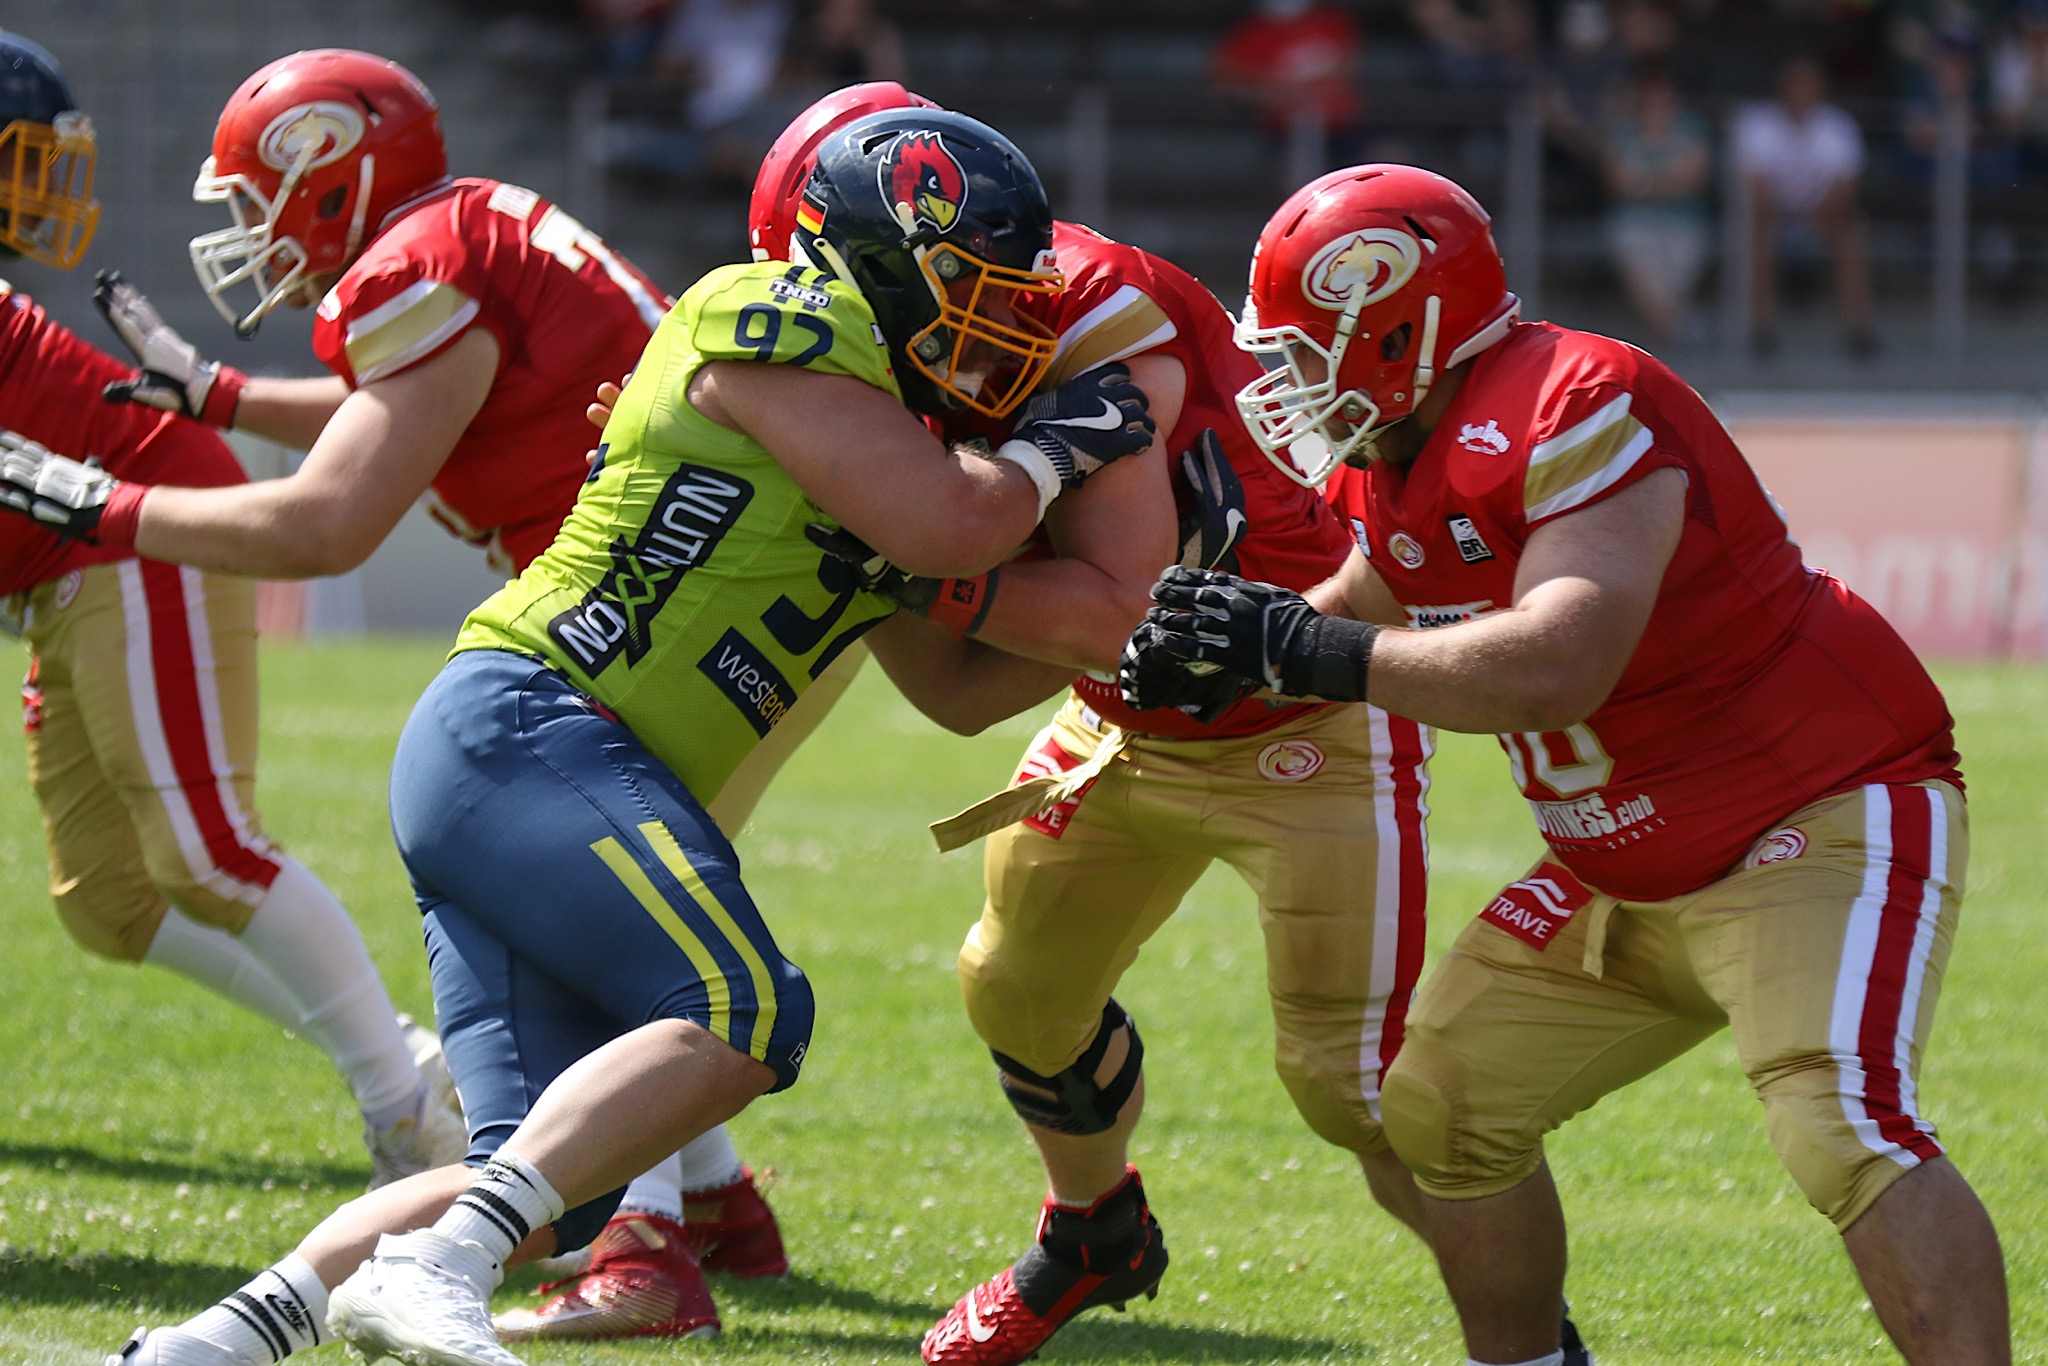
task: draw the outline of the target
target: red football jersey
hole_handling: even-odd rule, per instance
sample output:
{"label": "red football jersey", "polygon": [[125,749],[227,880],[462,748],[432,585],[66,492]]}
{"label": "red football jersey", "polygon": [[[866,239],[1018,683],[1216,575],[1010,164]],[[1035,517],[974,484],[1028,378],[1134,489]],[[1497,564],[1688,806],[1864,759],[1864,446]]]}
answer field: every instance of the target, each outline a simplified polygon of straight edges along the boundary
{"label": "red football jersey", "polygon": [[1704,401],[1659,361],[1621,342],[1541,324],[1522,324],[1476,360],[1418,458],[1405,468],[1382,463],[1340,472],[1329,493],[1414,627],[1445,626],[1511,607],[1521,551],[1535,527],[1609,497],[1660,468],[1680,469],[1689,483],[1685,525],[1644,634],[1612,694],[1587,720],[1563,732],[1501,736],[1517,780],[1558,860],[1589,886],[1626,899],[1655,900],[1684,894],[1726,875],[1773,825],[1804,804],[1866,784],[1961,779],[1944,699],[1915,656],[1879,614],[1827,573],[1806,567],[1775,504]]}
{"label": "red football jersey", "polygon": [[[95,458],[116,476],[148,483],[211,486],[244,482],[246,475],[218,433],[197,422],[137,405],[106,403],[100,393],[105,384],[131,377],[134,368],[96,349],[53,320],[39,306],[0,283],[0,424],[60,453],[80,460]],[[0,596],[21,592],[79,567],[134,557],[132,550],[96,547],[61,538],[19,516],[0,517]]]}
{"label": "red football jersey", "polygon": [[[1240,574],[1302,591],[1330,577],[1348,554],[1349,542],[1342,527],[1316,495],[1284,477],[1253,444],[1234,405],[1235,393],[1259,374],[1257,362],[1234,345],[1232,319],[1206,287],[1169,262],[1079,225],[1062,222],[1055,227],[1054,247],[1066,284],[1058,294],[1028,299],[1023,307],[1054,330],[1060,341],[1047,384],[1058,383],[1106,363],[1153,351],[1179,360],[1186,373],[1186,391],[1179,418],[1165,445],[1175,461],[1205,429],[1214,429],[1245,491],[1249,532],[1237,548]],[[1256,733],[1299,715],[1303,705],[1246,699],[1207,726],[1172,708],[1139,713],[1124,704],[1114,678],[1082,677],[1073,685],[1084,701],[1106,720],[1129,730],[1173,738],[1211,738]],[[946,423],[947,435],[1000,437],[1007,431],[971,419]],[[1173,475],[1176,498],[1184,512],[1191,497],[1176,464]]]}
{"label": "red football jersey", "polygon": [[649,279],[563,211],[527,189],[488,180],[462,179],[399,208],[320,304],[313,341],[321,361],[353,387],[398,373],[447,349],[473,326],[485,327],[497,340],[501,357],[489,395],[431,484],[432,511],[451,532],[490,549],[494,566],[515,573],[551,544],[587,472],[584,457],[596,435],[583,414],[600,381],[617,381],[634,367],[671,300]]}

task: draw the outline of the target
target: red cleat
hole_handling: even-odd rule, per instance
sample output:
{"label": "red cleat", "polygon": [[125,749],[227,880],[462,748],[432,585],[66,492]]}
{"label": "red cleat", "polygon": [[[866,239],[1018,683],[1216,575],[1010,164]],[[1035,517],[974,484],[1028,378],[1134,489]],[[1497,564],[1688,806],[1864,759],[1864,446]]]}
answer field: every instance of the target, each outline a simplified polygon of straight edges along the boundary
{"label": "red cleat", "polygon": [[1126,1301],[1141,1295],[1153,1299],[1168,1261],[1163,1236],[1146,1203],[1135,1167],[1127,1167],[1125,1181],[1088,1207],[1066,1206],[1048,1199],[1042,1207],[1036,1245],[994,1279],[970,1290],[924,1338],[919,1352],[928,1366],[1011,1366],[1032,1356],[1071,1316],[1105,1304],[1121,1311]]}
{"label": "red cleat", "polygon": [[536,1309],[510,1311],[493,1319],[501,1340],[582,1340],[650,1337],[693,1338],[717,1336],[721,1330],[720,1318],[683,1227],[661,1216],[625,1213],[609,1221],[593,1245],[590,1269],[571,1280],[541,1287],[542,1292],[559,1291]]}
{"label": "red cleat", "polygon": [[743,1167],[740,1179],[726,1186],[683,1194],[685,1238],[704,1269],[744,1278],[783,1277],[789,1268],[775,1216],[757,1187],[752,1169]]}

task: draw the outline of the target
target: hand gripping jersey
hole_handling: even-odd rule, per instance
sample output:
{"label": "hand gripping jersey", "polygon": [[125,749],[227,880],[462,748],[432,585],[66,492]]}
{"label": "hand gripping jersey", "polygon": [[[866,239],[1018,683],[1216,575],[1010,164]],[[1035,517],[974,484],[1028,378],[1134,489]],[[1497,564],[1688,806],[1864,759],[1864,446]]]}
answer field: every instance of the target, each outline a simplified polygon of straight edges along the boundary
{"label": "hand gripping jersey", "polygon": [[[135,405],[106,403],[100,396],[104,384],[132,376],[133,369],[82,341],[32,302],[0,281],[0,424],[67,456],[97,460],[117,477],[148,483],[212,486],[245,482],[245,473],[218,434],[197,422]],[[97,547],[61,538],[20,517],[0,519],[0,597],[22,592],[81,566],[133,558],[133,550]]]}
{"label": "hand gripping jersey", "polygon": [[854,569],[810,544],[806,523],[833,524],[757,441],[697,414],[684,396],[691,377],[711,360],[762,361],[851,376],[900,397],[872,312],[857,292],[809,268],[770,262],[723,267],[702,278],[662,321],[605,428],[601,458],[554,543],[514,581],[470,614],[454,649],[504,649],[545,659],[613,713],[707,805],[737,765],[839,653],[893,610],[887,600],[859,591]]}
{"label": "hand gripping jersey", "polygon": [[[1303,591],[1333,574],[1348,554],[1349,540],[1318,495],[1284,478],[1252,443],[1234,406],[1234,394],[1259,374],[1258,363],[1234,345],[1232,320],[1212,294],[1194,278],[1162,259],[1076,224],[1061,222],[1055,225],[1054,248],[1066,285],[1058,294],[1027,300],[1024,307],[1058,333],[1058,350],[1045,385],[1057,384],[1101,365],[1153,351],[1180,361],[1186,373],[1186,392],[1178,421],[1164,447],[1176,462],[1205,428],[1215,430],[1246,493],[1249,533],[1237,548],[1241,575]],[[1124,703],[1114,678],[1082,677],[1073,684],[1076,694],[1102,718],[1125,729],[1170,738],[1217,738],[1255,733],[1298,717],[1305,707],[1247,698],[1206,726],[1173,709],[1136,713]],[[985,426],[948,418],[944,434],[952,438],[1004,435]],[[1183,511],[1189,496],[1176,464],[1172,477]]]}
{"label": "hand gripping jersey", "polygon": [[527,189],[488,180],[462,179],[400,207],[318,307],[313,342],[320,360],[353,387],[393,375],[446,350],[472,327],[484,327],[496,338],[500,353],[497,375],[482,407],[431,484],[430,510],[453,534],[491,549],[493,566],[512,574],[546,549],[583,480],[591,433],[583,411],[601,381],[616,381],[634,366],[669,302],[661,290],[570,216]]}
{"label": "hand gripping jersey", "polygon": [[1949,717],[1940,693],[1902,640],[1874,610],[1827,573],[1805,567],[1776,506],[1702,399],[1657,360],[1623,343],[1545,324],[1522,324],[1477,359],[1414,463],[1342,470],[1331,494],[1414,627],[1450,625],[1511,607],[1520,554],[1535,528],[1613,495],[1658,469],[1679,469],[1688,480],[1686,522],[1642,639],[1608,701],[1569,731],[1500,736],[1544,837],[1565,867],[1591,887],[1626,900],[1663,900],[1717,881],[1789,812],[1869,783],[1960,782]]}

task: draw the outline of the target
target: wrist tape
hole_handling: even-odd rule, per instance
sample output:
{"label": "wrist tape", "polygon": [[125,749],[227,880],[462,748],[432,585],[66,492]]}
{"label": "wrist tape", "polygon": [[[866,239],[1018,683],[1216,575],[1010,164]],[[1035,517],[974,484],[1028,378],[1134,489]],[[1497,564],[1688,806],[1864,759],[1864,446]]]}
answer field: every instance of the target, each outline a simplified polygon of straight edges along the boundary
{"label": "wrist tape", "polygon": [[927,618],[956,637],[968,637],[977,633],[987,618],[996,591],[1000,568],[972,578],[951,578],[939,581],[936,595],[925,611]]}
{"label": "wrist tape", "polygon": [[1046,510],[1062,490],[1062,480],[1051,459],[1034,442],[1012,439],[1003,443],[993,454],[992,459],[1007,461],[1018,466],[1030,477],[1038,492],[1039,500],[1039,518],[1043,518]]}
{"label": "wrist tape", "polygon": [[1283,650],[1279,672],[1285,695],[1318,697],[1341,701],[1366,701],[1370,657],[1380,628],[1375,625],[1332,616],[1316,616],[1296,631]]}

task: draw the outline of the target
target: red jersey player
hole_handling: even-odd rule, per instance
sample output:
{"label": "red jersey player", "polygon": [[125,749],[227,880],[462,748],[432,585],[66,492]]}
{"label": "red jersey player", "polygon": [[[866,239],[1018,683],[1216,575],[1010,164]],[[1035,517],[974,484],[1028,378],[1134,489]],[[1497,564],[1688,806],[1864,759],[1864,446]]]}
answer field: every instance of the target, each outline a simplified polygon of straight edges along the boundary
{"label": "red jersey player", "polygon": [[[1404,1012],[1422,960],[1424,769],[1430,741],[1420,727],[1381,712],[1249,699],[1214,721],[1125,706],[1111,679],[1157,567],[1177,557],[1216,561],[1305,589],[1341,564],[1350,540],[1317,496],[1279,476],[1236,421],[1230,397],[1258,371],[1231,343],[1231,320],[1207,289],[1168,262],[1074,224],[1057,223],[1053,241],[1064,289],[1020,306],[1060,339],[1048,385],[1120,361],[1146,393],[1161,435],[1150,454],[1126,460],[1050,511],[1044,539],[998,570],[972,580],[894,582],[898,600],[915,605],[866,637],[886,671],[924,712],[970,733],[1072,685],[1070,699],[1025,755],[1013,788],[952,829],[955,842],[988,830],[986,906],[959,959],[969,1019],[995,1055],[1000,1083],[1043,1157],[1049,1186],[1036,1243],[1015,1266],[971,1291],[923,1340],[927,1362],[993,1366],[1027,1358],[1076,1311],[1151,1293],[1166,1265],[1165,1246],[1126,1150],[1142,1107],[1142,1043],[1112,991],[1123,970],[1213,859],[1230,862],[1254,888],[1268,932],[1279,1073],[1317,1134],[1358,1154],[1376,1196],[1405,1222],[1416,1223],[1414,1187],[1379,1133],[1380,1074],[1401,1045]],[[800,199],[810,146],[868,101],[917,102],[907,91],[842,91],[795,122],[761,171],[750,221],[758,252],[809,253],[816,229]],[[1001,427],[962,411],[942,423],[948,438],[1000,440]],[[1177,486],[1167,452],[1187,452],[1181,471],[1208,490]]]}
{"label": "red jersey player", "polygon": [[[326,49],[288,55],[254,73],[227,102],[194,197],[231,206],[235,224],[192,240],[193,263],[215,304],[245,336],[278,304],[317,305],[313,343],[330,379],[258,379],[201,358],[130,285],[105,279],[98,300],[143,367],[113,387],[108,396],[173,409],[309,450],[290,477],[221,491],[122,478],[93,527],[98,543],[215,571],[279,579],[342,572],[363,561],[422,494],[448,529],[488,548],[495,565],[513,574],[550,544],[586,476],[586,396],[636,363],[670,301],[656,285],[561,209],[527,189],[486,179],[450,179],[434,98],[410,72],[368,53]],[[776,1227],[721,1126],[685,1148],[680,1170],[657,1170],[629,1196],[637,1221],[600,1235],[597,1251],[631,1262],[641,1279],[659,1279],[666,1313],[635,1322],[642,1334],[715,1332],[719,1321],[688,1248],[715,1268],[754,1276],[787,1269]],[[680,1230],[685,1204],[699,1217]]]}
{"label": "red jersey player", "polygon": [[1967,825],[1948,716],[1939,692],[1890,626],[1839,582],[1805,566],[1768,494],[1699,397],[1652,357],[1621,343],[1543,324],[1518,324],[1483,210],[1451,182],[1411,167],[1367,166],[1325,175],[1284,204],[1260,238],[1243,337],[1271,366],[1239,399],[1251,430],[1279,465],[1309,482],[1349,460],[1337,497],[1369,548],[1308,598],[1266,584],[1170,571],[1124,672],[1138,701],[1197,697],[1214,706],[1234,683],[1297,696],[1370,700],[1449,728],[1499,732],[1551,854],[1483,910],[1417,996],[1409,1040],[1384,1084],[1387,1136],[1416,1175],[1429,1228],[1474,1361],[1557,1363],[1564,1221],[1542,1160],[1543,1135],[1600,1098],[1729,1024],[1776,1149],[1808,1199],[1837,1225],[1881,1322],[1910,1362],[2009,1361],[2003,1270],[1990,1221],[1917,1109],[1917,1073],[1961,897]]}
{"label": "red jersey player", "polygon": [[[343,1072],[363,1113],[376,1185],[446,1162],[464,1147],[460,1122],[429,1091],[359,933],[331,892],[263,833],[254,802],[256,686],[253,584],[138,558],[131,547],[86,545],[10,517],[0,522],[0,615],[25,637],[32,660],[22,691],[30,781],[44,814],[51,892],[64,927],[87,950],[118,961],[144,962],[171,969],[319,1045]],[[94,458],[118,478],[220,486],[244,482],[241,466],[216,434],[186,418],[98,402],[100,386],[126,377],[126,367],[77,338],[25,296],[0,282],[0,441],[25,460],[21,439]],[[70,270],[86,251],[99,207],[90,199],[95,135],[50,55],[17,35],[0,33],[0,252]],[[432,1036],[417,1030],[411,1040],[444,1082]]]}

